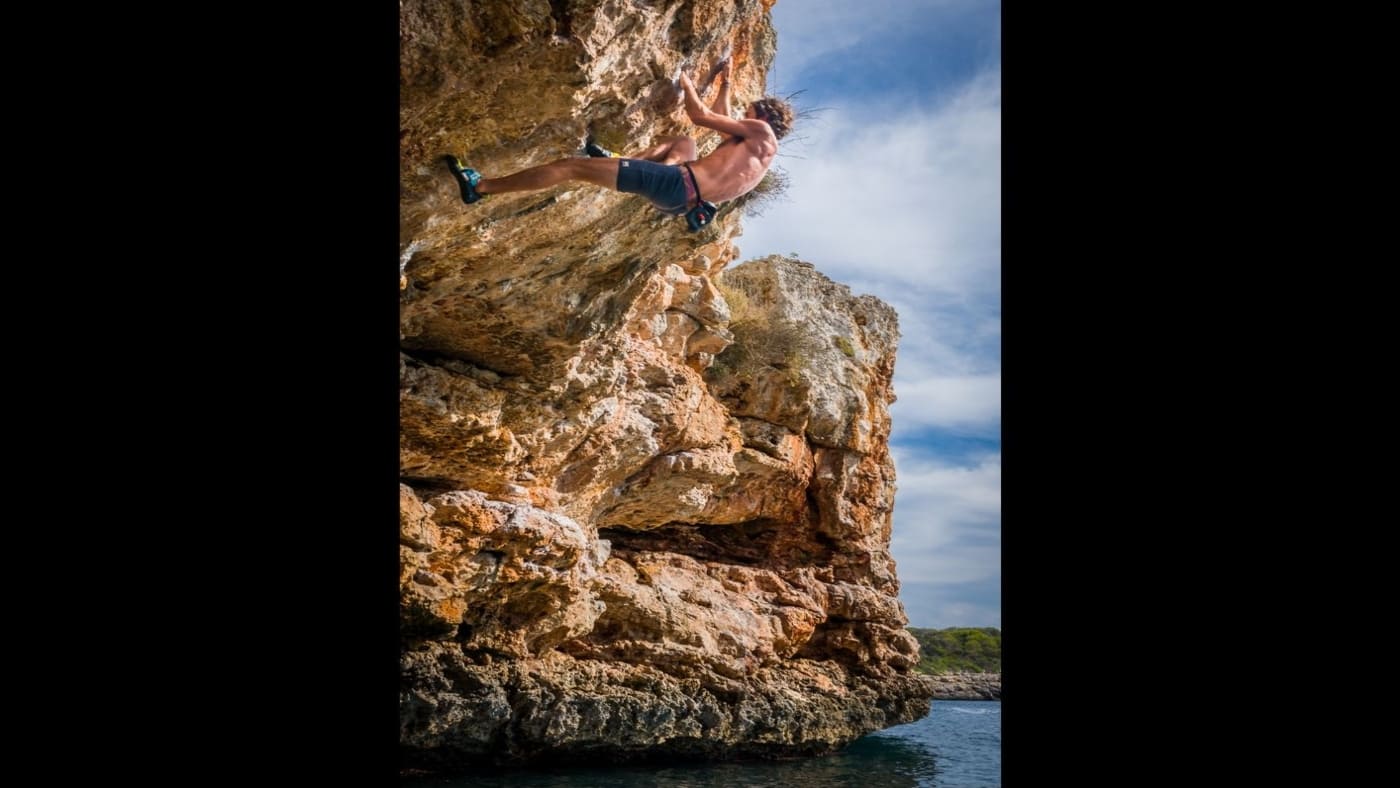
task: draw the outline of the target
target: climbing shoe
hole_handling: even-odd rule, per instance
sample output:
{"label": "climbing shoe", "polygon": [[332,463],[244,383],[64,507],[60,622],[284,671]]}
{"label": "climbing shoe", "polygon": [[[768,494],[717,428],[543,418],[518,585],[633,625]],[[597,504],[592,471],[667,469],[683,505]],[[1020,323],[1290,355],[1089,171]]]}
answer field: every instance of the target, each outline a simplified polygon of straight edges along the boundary
{"label": "climbing shoe", "polygon": [[448,155],[443,158],[459,184],[462,199],[465,203],[470,204],[486,198],[489,195],[480,195],[475,188],[481,179],[481,175],[475,170],[464,167],[454,155]]}
{"label": "climbing shoe", "polygon": [[616,157],[616,154],[601,147],[589,140],[584,149],[589,157],[598,157],[611,158]]}

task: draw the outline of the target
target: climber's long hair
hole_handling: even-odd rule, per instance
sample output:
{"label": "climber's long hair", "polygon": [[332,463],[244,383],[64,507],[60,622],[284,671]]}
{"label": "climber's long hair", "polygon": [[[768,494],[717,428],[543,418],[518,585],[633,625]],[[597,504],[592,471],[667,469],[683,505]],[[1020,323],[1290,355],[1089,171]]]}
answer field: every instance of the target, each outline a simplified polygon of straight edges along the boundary
{"label": "climber's long hair", "polygon": [[768,122],[778,140],[789,134],[795,115],[793,108],[786,100],[773,96],[769,96],[752,103],[758,118]]}

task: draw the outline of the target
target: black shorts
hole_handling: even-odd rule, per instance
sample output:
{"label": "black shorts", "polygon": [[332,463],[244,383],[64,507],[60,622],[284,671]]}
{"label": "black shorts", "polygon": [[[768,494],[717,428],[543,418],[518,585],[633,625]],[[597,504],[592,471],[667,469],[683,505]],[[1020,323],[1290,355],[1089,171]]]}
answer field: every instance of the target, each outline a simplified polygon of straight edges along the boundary
{"label": "black shorts", "polygon": [[688,208],[688,197],[683,167],[676,165],[665,165],[645,160],[624,158],[619,161],[617,191],[638,194],[650,200],[657,209],[669,214],[678,215],[684,214]]}

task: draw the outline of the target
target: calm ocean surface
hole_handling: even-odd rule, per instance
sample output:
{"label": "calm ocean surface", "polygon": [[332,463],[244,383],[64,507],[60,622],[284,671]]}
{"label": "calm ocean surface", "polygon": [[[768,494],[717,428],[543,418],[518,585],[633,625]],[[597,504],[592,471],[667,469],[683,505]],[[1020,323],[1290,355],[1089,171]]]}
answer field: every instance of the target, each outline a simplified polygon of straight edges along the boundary
{"label": "calm ocean surface", "polygon": [[460,788],[729,788],[736,786],[766,788],[853,786],[860,788],[893,788],[973,786],[1001,786],[1001,701],[934,701],[929,717],[872,734],[829,756],[782,762],[755,762],[702,765],[555,769],[547,772],[515,772],[489,776],[478,773],[465,778],[404,780],[401,785]]}

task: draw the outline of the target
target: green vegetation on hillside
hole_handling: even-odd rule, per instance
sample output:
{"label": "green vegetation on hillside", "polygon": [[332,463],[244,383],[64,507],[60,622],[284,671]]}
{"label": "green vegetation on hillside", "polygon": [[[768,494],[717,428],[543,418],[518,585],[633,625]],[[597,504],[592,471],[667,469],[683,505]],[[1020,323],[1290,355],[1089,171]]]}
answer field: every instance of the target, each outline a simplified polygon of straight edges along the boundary
{"label": "green vegetation on hillside", "polygon": [[908,631],[919,641],[921,659],[915,670],[920,673],[935,674],[959,672],[1001,673],[1001,631],[997,628],[969,628],[957,627],[942,629],[929,629],[908,627]]}

